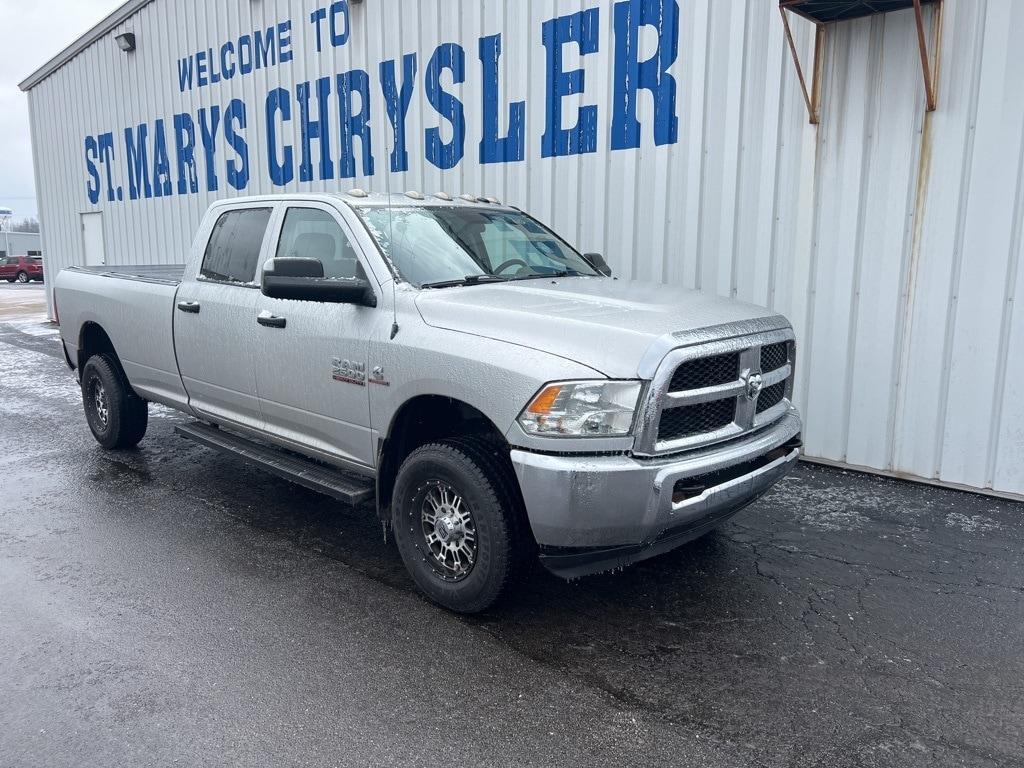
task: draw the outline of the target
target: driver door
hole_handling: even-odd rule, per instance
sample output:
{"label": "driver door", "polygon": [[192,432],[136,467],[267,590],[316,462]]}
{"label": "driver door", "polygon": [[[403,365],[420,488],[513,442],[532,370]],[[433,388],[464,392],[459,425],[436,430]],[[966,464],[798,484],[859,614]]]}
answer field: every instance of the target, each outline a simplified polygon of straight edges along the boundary
{"label": "driver door", "polygon": [[[373,466],[373,459],[367,379],[369,341],[378,312],[374,308],[356,305],[272,298],[257,292],[255,316],[257,387],[267,432],[280,441],[316,450],[324,459],[345,465]],[[290,204],[283,213],[273,257],[311,257],[323,262],[325,277],[368,277],[344,220],[330,206],[311,202]]]}

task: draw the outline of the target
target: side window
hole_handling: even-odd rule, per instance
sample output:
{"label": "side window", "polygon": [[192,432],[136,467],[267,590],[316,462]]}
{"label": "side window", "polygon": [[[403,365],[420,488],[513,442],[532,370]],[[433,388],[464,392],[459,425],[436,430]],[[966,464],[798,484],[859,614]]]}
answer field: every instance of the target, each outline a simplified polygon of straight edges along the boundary
{"label": "side window", "polygon": [[270,208],[254,208],[224,212],[214,226],[205,254],[200,274],[207,279],[250,284],[255,278],[261,248],[272,211]]}
{"label": "side window", "polygon": [[329,213],[318,209],[304,208],[290,208],[286,215],[277,250],[276,257],[301,257],[318,259],[323,265],[325,277],[350,278],[366,278],[360,265],[355,251],[348,238],[336,221]]}

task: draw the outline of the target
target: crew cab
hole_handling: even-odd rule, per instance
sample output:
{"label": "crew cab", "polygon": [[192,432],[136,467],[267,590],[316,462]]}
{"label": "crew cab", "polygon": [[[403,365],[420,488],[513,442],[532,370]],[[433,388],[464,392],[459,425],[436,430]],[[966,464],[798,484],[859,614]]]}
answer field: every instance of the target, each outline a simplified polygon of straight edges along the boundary
{"label": "crew cab", "polygon": [[801,421],[792,400],[795,340],[788,320],[763,308],[679,288],[617,280],[599,254],[581,254],[538,220],[489,198],[411,193],[388,196],[351,193],[227,199],[209,208],[185,265],[72,267],[57,275],[55,297],[67,364],[78,373],[87,424],[104,449],[134,447],[146,433],[148,402],[162,403],[195,418],[176,427],[178,433],[363,509],[373,502],[416,584],[429,598],[454,611],[473,612],[488,608],[537,561],[566,579],[612,569],[670,550],[711,530],[759,497],[791,468],[799,456]]}
{"label": "crew cab", "polygon": [[34,280],[42,282],[44,278],[42,257],[24,256],[10,256],[5,258],[0,258],[0,279],[5,279],[9,282],[27,283]]}

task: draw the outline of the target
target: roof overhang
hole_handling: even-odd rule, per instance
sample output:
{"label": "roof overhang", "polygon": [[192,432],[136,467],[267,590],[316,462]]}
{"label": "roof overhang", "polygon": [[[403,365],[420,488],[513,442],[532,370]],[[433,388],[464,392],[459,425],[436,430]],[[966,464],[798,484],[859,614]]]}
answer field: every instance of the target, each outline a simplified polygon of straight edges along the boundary
{"label": "roof overhang", "polygon": [[95,43],[154,0],[128,0],[58,54],[20,83],[19,88],[23,91],[29,91],[90,46]]}

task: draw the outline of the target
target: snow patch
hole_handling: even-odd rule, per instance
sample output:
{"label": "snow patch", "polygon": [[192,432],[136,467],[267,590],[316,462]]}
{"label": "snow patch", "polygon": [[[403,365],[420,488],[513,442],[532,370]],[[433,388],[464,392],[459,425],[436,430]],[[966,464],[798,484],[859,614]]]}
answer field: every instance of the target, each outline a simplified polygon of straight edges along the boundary
{"label": "snow patch", "polygon": [[965,532],[971,533],[980,531],[985,532],[1001,529],[1001,525],[996,520],[979,515],[967,515],[960,513],[949,513],[946,517],[945,522],[946,526],[952,528],[958,528]]}

